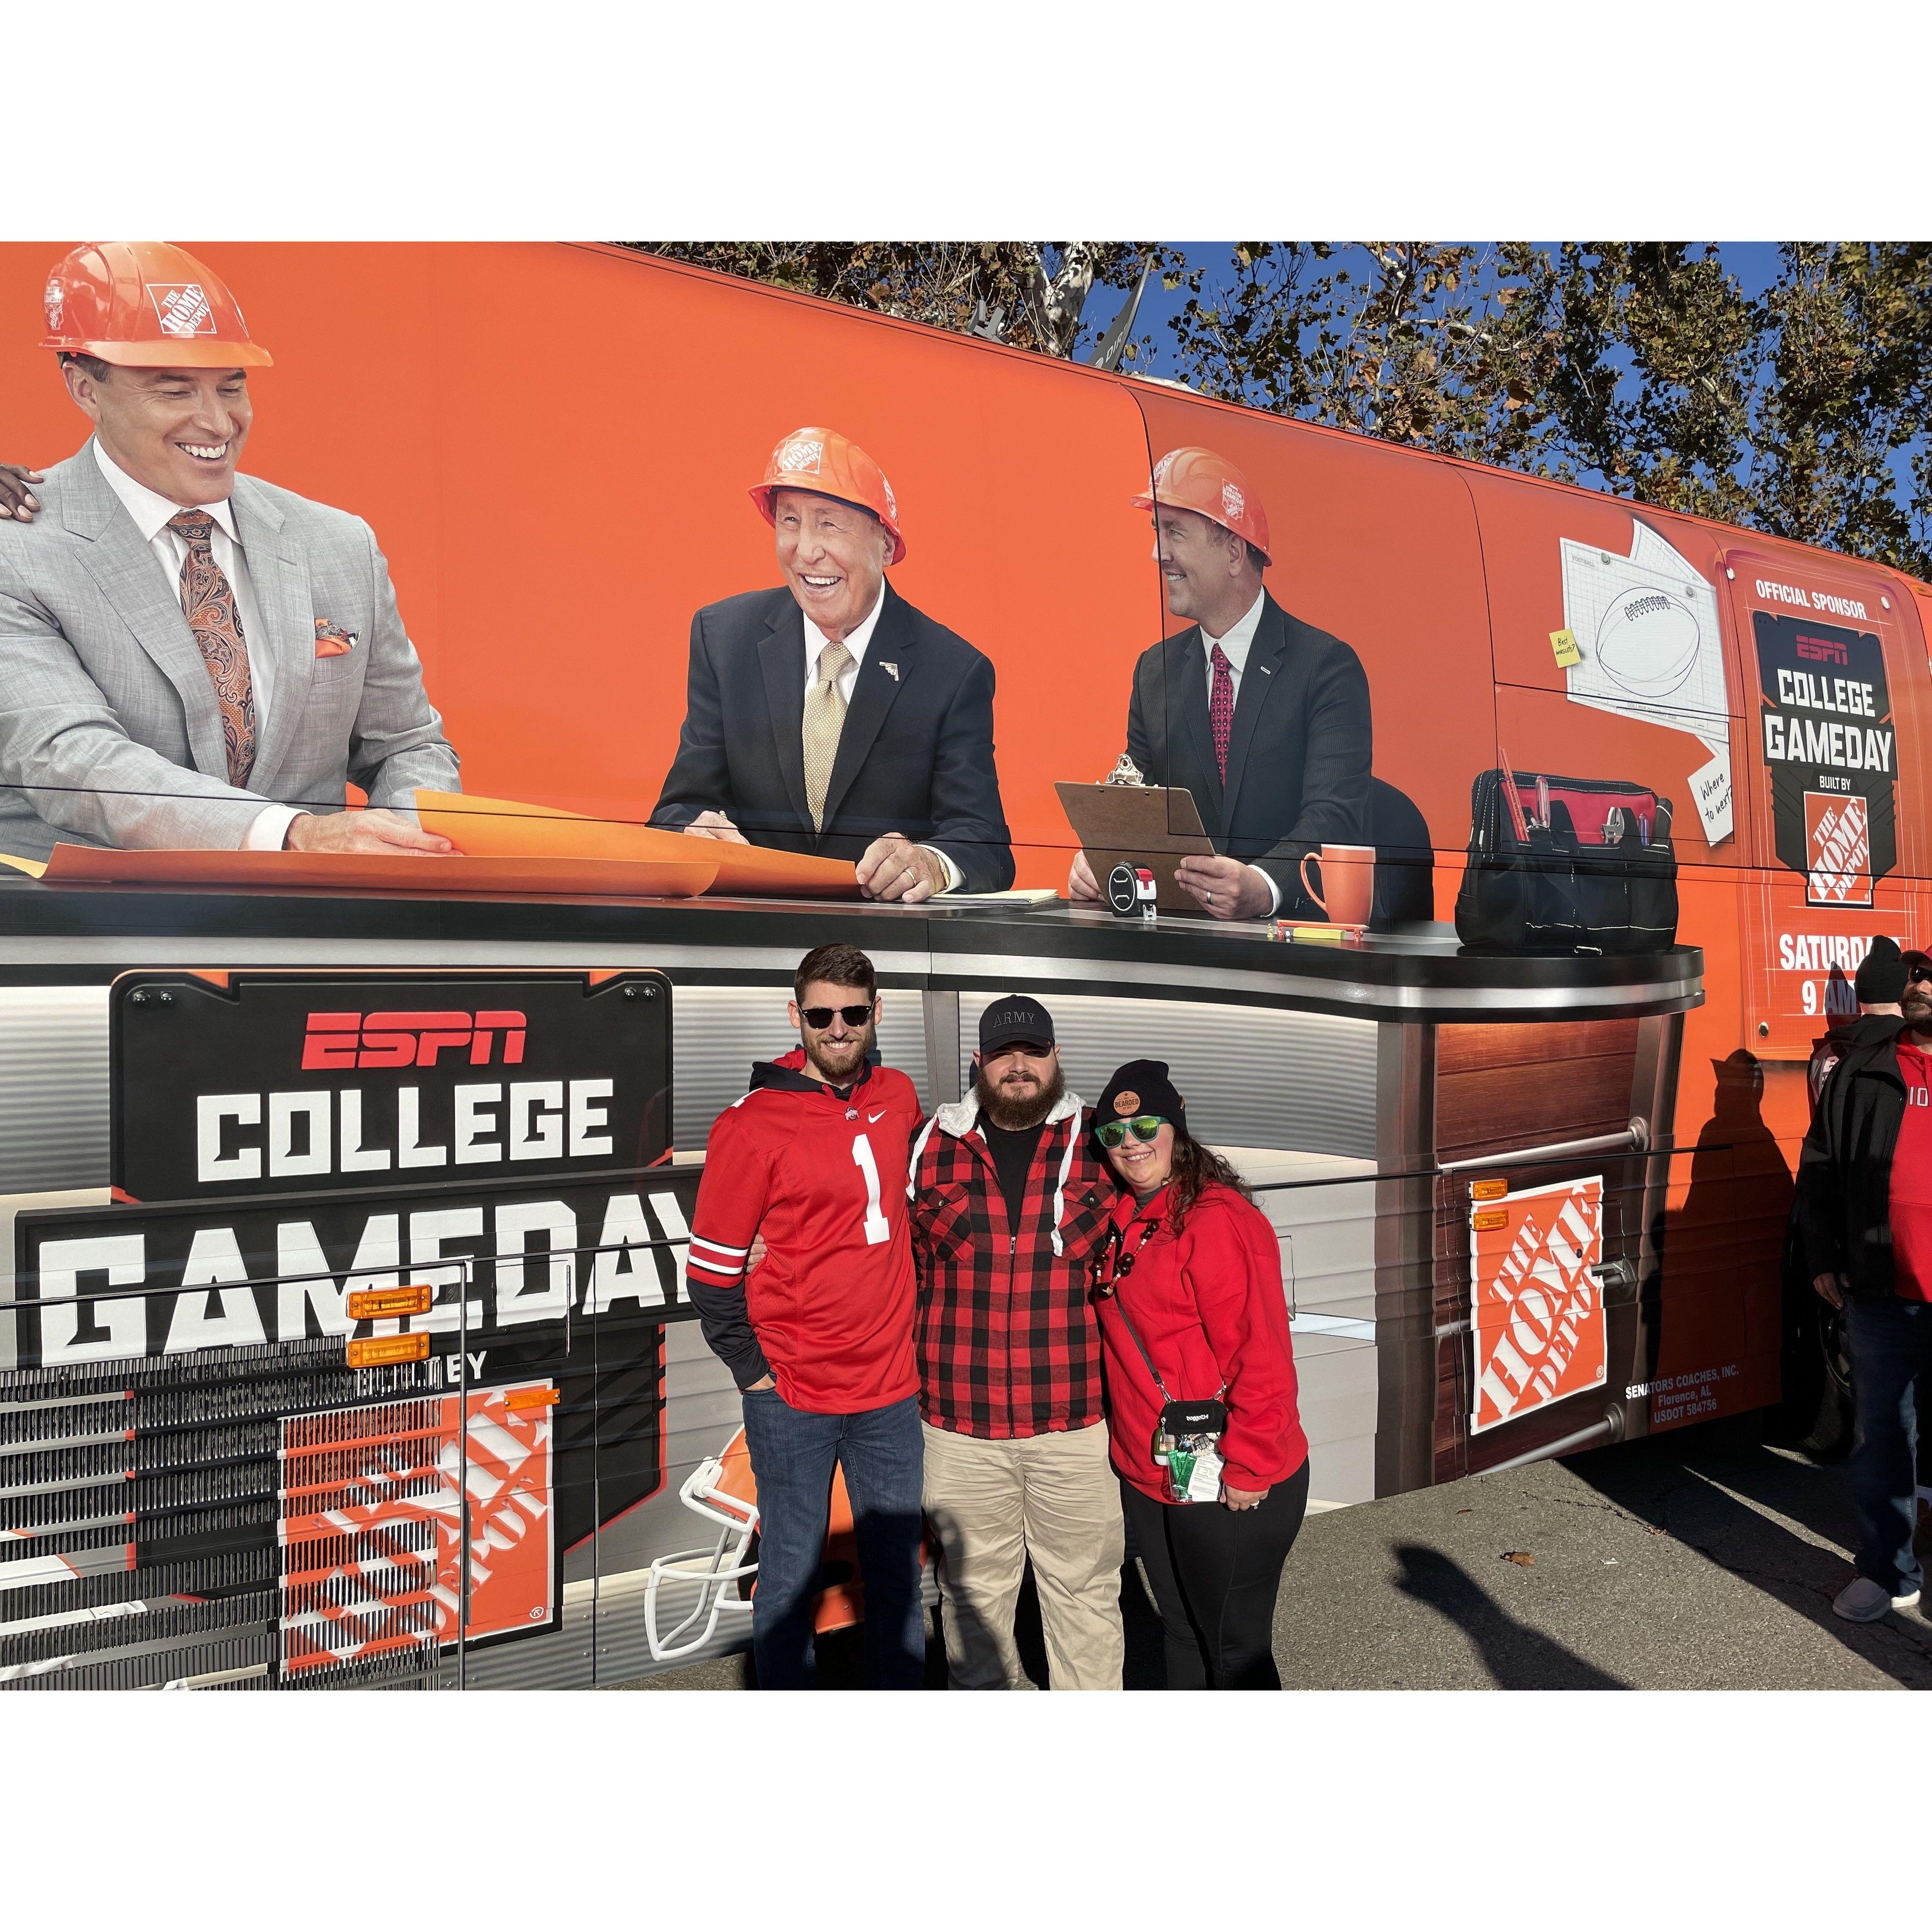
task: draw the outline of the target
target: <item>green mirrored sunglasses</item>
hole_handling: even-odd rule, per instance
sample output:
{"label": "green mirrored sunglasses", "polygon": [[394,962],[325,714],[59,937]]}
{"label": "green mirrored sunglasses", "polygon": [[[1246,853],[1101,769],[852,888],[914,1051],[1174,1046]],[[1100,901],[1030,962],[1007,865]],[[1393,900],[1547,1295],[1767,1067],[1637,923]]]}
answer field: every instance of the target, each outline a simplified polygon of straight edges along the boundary
{"label": "green mirrored sunglasses", "polygon": [[1126,1120],[1112,1120],[1098,1126],[1096,1134],[1103,1148],[1112,1149],[1120,1146],[1130,1130],[1138,1142],[1150,1142],[1154,1140],[1161,1126],[1166,1124],[1165,1117],[1145,1114]]}

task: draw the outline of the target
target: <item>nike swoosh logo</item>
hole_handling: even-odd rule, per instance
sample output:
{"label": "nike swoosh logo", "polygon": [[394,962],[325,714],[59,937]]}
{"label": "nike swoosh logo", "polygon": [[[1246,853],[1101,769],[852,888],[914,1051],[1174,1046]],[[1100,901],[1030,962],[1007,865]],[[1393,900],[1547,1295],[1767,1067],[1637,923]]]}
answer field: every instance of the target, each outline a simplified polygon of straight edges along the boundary
{"label": "nike swoosh logo", "polygon": [[875,1123],[884,1116],[886,1110],[882,1109],[878,1112],[868,1113],[868,1123]]}

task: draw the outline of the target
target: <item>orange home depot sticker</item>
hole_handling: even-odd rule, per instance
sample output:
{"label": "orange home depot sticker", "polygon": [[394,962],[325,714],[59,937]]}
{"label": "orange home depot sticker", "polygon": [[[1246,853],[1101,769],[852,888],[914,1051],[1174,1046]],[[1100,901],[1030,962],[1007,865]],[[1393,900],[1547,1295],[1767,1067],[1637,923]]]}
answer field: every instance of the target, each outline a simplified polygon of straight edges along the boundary
{"label": "orange home depot sticker", "polygon": [[1835,795],[1808,790],[1804,795],[1808,856],[1807,899],[1813,905],[1870,906],[1874,897],[1868,806],[1863,796]]}
{"label": "orange home depot sticker", "polygon": [[1552,1402],[1602,1386],[1606,1379],[1606,1332],[1600,1288],[1588,1270],[1602,1260],[1602,1177],[1597,1176],[1506,1195],[1471,1216],[1475,1400],[1470,1425],[1472,1433],[1493,1428]]}
{"label": "orange home depot sticker", "polygon": [[283,1671],[291,1675],[354,1664],[407,1648],[427,1653],[456,1639],[461,1612],[464,1552],[462,1500],[468,1492],[469,1639],[546,1628],[556,1619],[551,1432],[548,1407],[525,1408],[518,1400],[548,1385],[540,1382],[455,1395],[422,1396],[284,1419],[280,1458]]}

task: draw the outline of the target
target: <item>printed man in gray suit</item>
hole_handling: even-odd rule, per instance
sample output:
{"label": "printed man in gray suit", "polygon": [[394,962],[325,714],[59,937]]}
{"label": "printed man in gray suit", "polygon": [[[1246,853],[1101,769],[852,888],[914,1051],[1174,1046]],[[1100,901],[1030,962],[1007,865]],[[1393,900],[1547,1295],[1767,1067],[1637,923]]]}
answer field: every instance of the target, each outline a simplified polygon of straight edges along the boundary
{"label": "printed man in gray suit", "polygon": [[[58,841],[110,846],[441,854],[454,848],[414,822],[415,789],[456,790],[458,769],[399,616],[385,561],[362,520],[235,471],[252,421],[247,370],[268,363],[220,280],[192,256],[164,243],[110,243],[79,248],[54,268],[46,290],[48,337],[72,399],[95,426],[89,442],[38,482],[37,516],[0,519],[0,852],[44,859]],[[367,793],[369,809],[345,809],[350,781]]]}

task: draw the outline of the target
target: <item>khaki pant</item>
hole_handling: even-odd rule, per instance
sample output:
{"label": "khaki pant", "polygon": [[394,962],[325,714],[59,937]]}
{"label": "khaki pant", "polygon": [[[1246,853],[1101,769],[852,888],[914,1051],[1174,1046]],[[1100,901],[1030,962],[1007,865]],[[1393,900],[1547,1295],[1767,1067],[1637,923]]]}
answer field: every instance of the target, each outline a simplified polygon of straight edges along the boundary
{"label": "khaki pant", "polygon": [[1028,1684],[1014,1640],[1014,1612],[1027,1558],[1032,1558],[1054,1690],[1120,1689],[1124,1644],[1118,1594],[1125,1541],[1118,1480],[1110,1467],[1106,1425],[1004,1440],[980,1439],[924,1424],[924,1508],[940,1553],[938,1570],[951,1684],[954,1688],[1025,1688]]}

